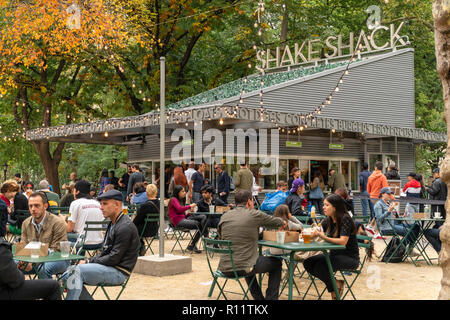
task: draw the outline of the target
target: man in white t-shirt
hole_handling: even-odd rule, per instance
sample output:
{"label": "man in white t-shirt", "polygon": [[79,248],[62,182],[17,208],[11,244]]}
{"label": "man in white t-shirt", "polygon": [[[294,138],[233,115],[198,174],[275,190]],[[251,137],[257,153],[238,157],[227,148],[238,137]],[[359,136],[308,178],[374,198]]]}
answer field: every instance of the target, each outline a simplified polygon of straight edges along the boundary
{"label": "man in white t-shirt", "polygon": [[[184,172],[185,174],[188,185],[189,185],[193,174],[196,172],[195,168],[195,164],[193,160],[191,160],[188,166],[188,169]],[[189,198],[190,200],[190,195],[192,191],[193,190],[188,190],[186,198],[188,204],[189,202],[190,204]]]}
{"label": "man in white t-shirt", "polygon": [[[68,239],[73,242],[77,241],[78,236],[84,232],[86,221],[103,221],[104,218],[100,208],[100,203],[96,200],[91,198],[89,194],[91,185],[87,180],[80,180],[75,185],[73,190],[75,199],[71,204],[69,210],[68,224],[67,225]],[[95,245],[95,248],[85,248],[91,250],[99,248],[103,242],[103,235],[101,231],[91,231],[87,232],[84,244],[90,246]]]}

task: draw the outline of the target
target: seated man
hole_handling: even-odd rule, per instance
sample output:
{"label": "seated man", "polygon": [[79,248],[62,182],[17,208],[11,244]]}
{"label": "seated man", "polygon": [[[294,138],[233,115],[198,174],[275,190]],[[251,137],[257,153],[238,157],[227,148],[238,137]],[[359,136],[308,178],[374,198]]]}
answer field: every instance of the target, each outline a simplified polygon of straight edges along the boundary
{"label": "seated man", "polygon": [[29,300],[33,299],[56,300],[61,300],[61,294],[59,285],[57,281],[49,279],[39,280],[25,280],[23,273],[19,271],[13,259],[11,248],[11,244],[3,238],[0,238],[0,300]]}
{"label": "seated man", "polygon": [[[245,279],[248,285],[251,281],[250,292],[255,300],[277,300],[278,296],[281,277],[282,264],[280,259],[273,257],[259,256],[258,247],[259,228],[263,226],[273,228],[282,226],[286,227],[287,223],[280,218],[271,216],[254,209],[254,204],[252,194],[249,190],[240,190],[235,195],[236,208],[225,213],[221,218],[218,228],[218,232],[220,240],[230,240],[232,243],[234,266],[239,275],[246,275]],[[220,257],[219,270],[227,276],[233,277],[234,275],[230,257],[224,255]],[[269,272],[268,286],[265,299],[256,278],[256,274]]]}
{"label": "seated man", "polygon": [[[76,242],[80,234],[83,233],[86,225],[86,221],[103,221],[104,219],[101,211],[99,202],[91,198],[89,194],[91,185],[87,180],[78,180],[73,188],[75,200],[71,204],[69,210],[67,229],[69,241]],[[88,250],[94,250],[100,248],[103,242],[103,235],[101,230],[97,231],[89,231],[85,236],[84,247]]]}
{"label": "seated man", "polygon": [[39,183],[39,191],[44,192],[48,200],[47,202],[48,202],[49,207],[57,207],[59,206],[60,198],[58,194],[51,191],[50,188],[51,187],[48,181],[46,180],[41,180]]}
{"label": "seated man", "polygon": [[[210,185],[206,185],[201,188],[201,194],[202,198],[201,200],[197,202],[198,212],[210,212],[210,210],[209,206],[230,206],[231,208],[232,204],[228,205],[225,202],[218,198],[213,198],[213,194],[214,188]],[[217,227],[219,223],[220,217],[209,218],[207,227],[210,228],[217,228]]]}
{"label": "seated man", "polygon": [[[375,204],[374,208],[376,219],[378,223],[379,232],[383,235],[393,235],[394,233],[392,228],[386,218],[394,218],[393,212],[395,208],[395,203],[390,201],[392,192],[389,187],[385,187],[380,190],[379,201]],[[405,241],[405,247],[409,246],[408,250],[411,254],[416,255],[419,253],[414,250],[412,245],[416,240],[419,233],[419,229],[420,227],[416,224],[409,225],[399,224],[394,223],[393,227],[396,233],[404,237],[412,227],[413,230],[408,237],[401,241]]]}
{"label": "seated man", "polygon": [[[31,216],[24,220],[22,225],[21,242],[28,243],[32,241],[37,241],[48,244],[49,250],[60,251],[60,241],[67,241],[66,223],[59,217],[47,211],[48,207],[47,199],[44,193],[40,192],[35,192],[28,198],[29,209]],[[52,275],[62,273],[66,270],[70,263],[70,261],[60,261],[56,262],[47,262],[40,266],[38,270],[38,274],[39,278],[52,278]],[[19,269],[22,269],[27,272],[30,272],[32,268],[30,264],[26,265],[22,263],[19,263]]]}
{"label": "seated man", "polygon": [[304,189],[305,191],[304,181],[300,178],[298,178],[293,181],[292,186],[292,187],[288,196],[286,199],[285,203],[289,208],[289,210],[293,216],[307,216],[307,212],[304,212],[304,208],[303,203],[304,199]]}
{"label": "seated man", "polygon": [[69,270],[62,276],[67,282],[67,300],[87,300],[93,299],[83,284],[93,285],[104,284],[119,285],[125,282],[130,275],[137,261],[140,247],[139,236],[136,228],[130,218],[122,213],[122,193],[117,190],[111,190],[104,193],[97,198],[100,202],[101,206],[101,210],[105,219],[111,219],[106,232],[104,245],[100,254],[90,259],[88,264],[83,262]]}

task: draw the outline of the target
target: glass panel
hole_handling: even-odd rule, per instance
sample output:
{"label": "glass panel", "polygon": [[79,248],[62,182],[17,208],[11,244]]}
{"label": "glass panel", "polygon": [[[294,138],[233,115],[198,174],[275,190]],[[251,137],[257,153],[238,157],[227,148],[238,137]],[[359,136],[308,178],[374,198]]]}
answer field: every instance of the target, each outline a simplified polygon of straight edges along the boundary
{"label": "glass panel", "polygon": [[314,172],[318,170],[321,174],[324,180],[324,183],[327,184],[328,180],[328,169],[329,161],[325,160],[326,161],[310,160],[310,176],[309,183],[312,183]]}
{"label": "glass panel", "polygon": [[351,190],[358,190],[359,176],[358,178],[357,169],[358,163],[356,162],[350,162],[351,168]]}
{"label": "glass panel", "polygon": [[275,158],[265,165],[261,164],[258,160],[258,166],[260,169],[260,175],[258,179],[257,184],[264,189],[276,189],[276,160]]}
{"label": "glass panel", "polygon": [[289,165],[288,170],[288,179],[290,175],[293,168],[298,167],[299,167],[298,162],[299,162],[298,159],[289,159],[288,162]]}
{"label": "glass panel", "polygon": [[374,166],[377,161],[382,161],[382,154],[370,154],[369,157],[369,171],[374,171]]}
{"label": "glass panel", "polygon": [[328,170],[334,169],[338,171],[339,172],[341,172],[340,163],[340,161],[336,161],[330,160],[329,162],[329,166]]}
{"label": "glass panel", "polygon": [[394,164],[400,171],[399,164],[398,154],[384,154],[383,161],[383,167],[385,171],[387,171],[387,167],[392,164]]}
{"label": "glass panel", "polygon": [[308,183],[309,180],[310,182],[309,171],[310,173],[309,166],[309,160],[305,160],[301,159],[300,161],[299,159],[299,168],[301,172],[300,177],[306,182],[304,183]]}
{"label": "glass panel", "polygon": [[348,189],[349,179],[349,169],[350,171],[349,165],[349,161],[343,161],[341,162],[342,168],[342,173],[345,179],[345,183]]}
{"label": "glass panel", "polygon": [[286,182],[288,181],[288,161],[285,159],[279,159],[278,177],[278,181],[280,181],[282,180]]}

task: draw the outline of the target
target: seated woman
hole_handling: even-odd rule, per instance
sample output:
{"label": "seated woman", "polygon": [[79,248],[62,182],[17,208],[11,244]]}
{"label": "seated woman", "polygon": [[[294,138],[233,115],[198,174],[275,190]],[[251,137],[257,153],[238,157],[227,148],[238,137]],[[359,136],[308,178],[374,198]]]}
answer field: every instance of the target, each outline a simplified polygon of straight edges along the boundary
{"label": "seated woman", "polygon": [[[288,206],[283,204],[284,205],[279,205],[276,209],[274,213],[274,217],[278,217],[283,219],[283,220],[287,222],[287,226],[284,230],[293,231],[302,231],[303,227],[302,223],[289,212],[289,208]],[[285,250],[274,248],[270,248],[269,250],[271,254],[276,255],[286,254]]]}
{"label": "seated woman", "polygon": [[199,240],[201,236],[199,230],[204,230],[204,237],[208,231],[205,227],[206,220],[206,216],[202,215],[195,215],[185,214],[185,211],[192,209],[194,209],[197,205],[194,203],[190,205],[184,206],[186,193],[185,189],[179,185],[175,185],[172,197],[169,202],[168,209],[169,218],[175,227],[179,227],[196,230],[198,231],[195,234],[192,243],[188,244],[187,250],[193,252],[197,253],[201,253],[201,252],[196,245]]}
{"label": "seated woman", "polygon": [[133,190],[134,194],[135,194],[131,200],[131,203],[137,205],[145,203],[148,199],[146,191],[146,183],[144,182],[139,182],[134,185]]}
{"label": "seated woman", "polygon": [[[324,212],[327,217],[322,224],[323,229],[326,233],[316,230],[312,231],[312,237],[317,236],[329,243],[346,246],[345,250],[330,250],[330,259],[333,271],[348,269],[356,269],[359,264],[359,250],[356,235],[357,232],[356,227],[352,219],[349,215],[343,198],[336,194],[330,194],[324,201]],[[331,278],[324,254],[319,254],[309,258],[304,261],[304,267],[307,272],[323,281],[326,285],[327,290],[331,293],[332,298],[337,299],[332,285]],[[344,280],[336,280],[338,289],[341,295],[343,291]]]}
{"label": "seated woman", "polygon": [[385,187],[380,190],[380,200],[375,204],[374,209],[378,227],[379,230],[382,235],[394,235],[394,229],[395,233],[405,237],[408,232],[412,227],[413,230],[408,237],[405,238],[401,241],[405,241],[405,246],[409,246],[410,254],[418,254],[413,250],[413,246],[411,246],[416,240],[418,236],[420,228],[417,224],[408,225],[400,224],[391,224],[385,219],[394,217],[393,212],[395,208],[395,203],[390,201],[392,192],[389,187]]}
{"label": "seated woman", "polygon": [[137,213],[133,221],[138,231],[138,234],[140,238],[141,248],[139,254],[141,256],[145,255],[144,243],[143,238],[146,237],[152,237],[156,235],[158,230],[158,222],[147,223],[144,233],[142,234],[145,223],[145,219],[148,214],[159,214],[159,209],[160,205],[159,201],[156,197],[158,192],[156,185],[152,184],[149,184],[146,189],[148,200],[137,209]]}

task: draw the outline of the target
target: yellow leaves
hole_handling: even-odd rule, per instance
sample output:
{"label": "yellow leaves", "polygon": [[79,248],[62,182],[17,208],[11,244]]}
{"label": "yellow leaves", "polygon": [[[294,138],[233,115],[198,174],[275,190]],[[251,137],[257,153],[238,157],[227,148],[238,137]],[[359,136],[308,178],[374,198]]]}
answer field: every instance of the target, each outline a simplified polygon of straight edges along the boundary
{"label": "yellow leaves", "polygon": [[47,88],[44,86],[40,86],[40,88],[41,92],[45,94],[47,92]]}

